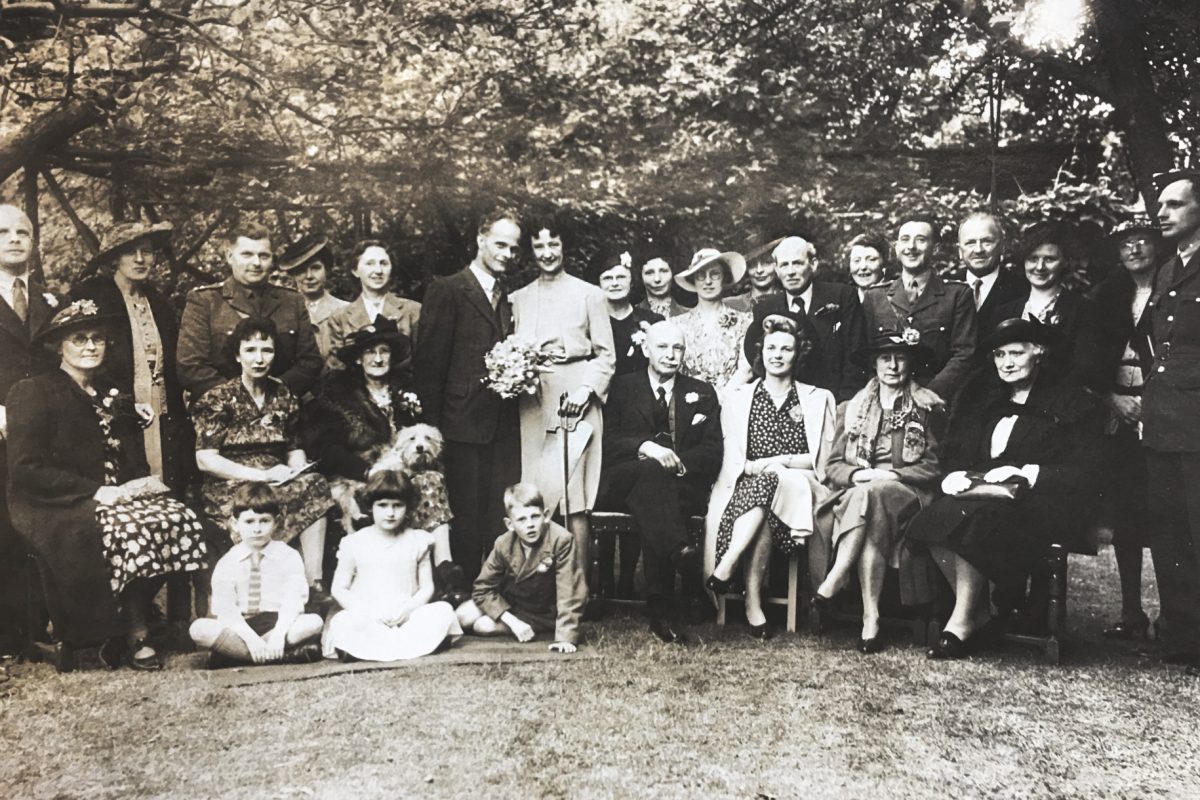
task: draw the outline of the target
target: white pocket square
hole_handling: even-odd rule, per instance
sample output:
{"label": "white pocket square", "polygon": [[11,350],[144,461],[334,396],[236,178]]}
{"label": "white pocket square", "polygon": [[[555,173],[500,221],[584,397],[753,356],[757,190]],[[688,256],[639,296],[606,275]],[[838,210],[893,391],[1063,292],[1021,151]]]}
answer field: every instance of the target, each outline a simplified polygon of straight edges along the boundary
{"label": "white pocket square", "polygon": [[706,414],[698,413],[693,416],[691,423],[694,426],[703,423],[707,418]]}

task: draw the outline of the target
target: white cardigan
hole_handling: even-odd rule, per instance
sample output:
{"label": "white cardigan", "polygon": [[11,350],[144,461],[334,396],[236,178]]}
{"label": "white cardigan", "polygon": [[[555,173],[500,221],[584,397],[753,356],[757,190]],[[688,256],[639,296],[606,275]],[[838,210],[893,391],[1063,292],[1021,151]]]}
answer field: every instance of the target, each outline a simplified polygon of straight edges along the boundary
{"label": "white cardigan", "polygon": [[[813,457],[813,469],[788,469],[782,476],[771,510],[791,529],[811,530],[814,508],[826,491],[822,485],[835,431],[835,400],[830,391],[796,381],[795,386],[804,420],[806,437]],[[750,411],[754,392],[762,381],[756,380],[749,384],[731,388],[725,393],[721,414],[724,447],[722,465],[711,494],[705,519],[704,565],[705,575],[711,574],[715,564],[716,537],[721,518],[732,496],[735,485],[745,468]]]}

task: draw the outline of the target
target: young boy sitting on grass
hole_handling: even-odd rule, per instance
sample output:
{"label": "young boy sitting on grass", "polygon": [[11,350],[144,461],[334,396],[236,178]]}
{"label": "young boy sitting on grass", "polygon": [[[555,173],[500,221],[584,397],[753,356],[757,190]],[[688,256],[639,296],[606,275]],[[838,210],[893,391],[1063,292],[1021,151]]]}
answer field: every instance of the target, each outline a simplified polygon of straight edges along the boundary
{"label": "young boy sitting on grass", "polygon": [[573,537],[566,529],[550,520],[545,511],[543,497],[535,485],[519,482],[504,492],[507,531],[498,538],[474,585],[472,599],[458,607],[457,612],[462,629],[485,635],[512,633],[519,642],[529,642],[537,632],[554,631],[556,640],[548,646],[552,652],[573,653],[580,637],[578,627],[587,596],[586,582],[575,558]]}
{"label": "young boy sitting on grass", "polygon": [[234,495],[230,524],[241,540],[218,561],[212,573],[211,613],[216,617],[196,619],[190,627],[190,635],[197,646],[210,648],[208,667],[212,669],[243,664],[286,663],[311,663],[321,659],[320,638],[324,622],[319,615],[303,613],[309,590],[301,555],[284,542],[272,540],[281,504],[267,483],[249,482],[239,486]]}

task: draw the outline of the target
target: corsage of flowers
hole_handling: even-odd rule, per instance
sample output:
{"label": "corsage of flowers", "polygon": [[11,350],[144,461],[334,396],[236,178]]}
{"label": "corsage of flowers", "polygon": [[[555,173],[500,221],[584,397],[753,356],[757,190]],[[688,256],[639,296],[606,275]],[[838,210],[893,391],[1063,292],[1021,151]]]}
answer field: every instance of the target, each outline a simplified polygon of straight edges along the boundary
{"label": "corsage of flowers", "polygon": [[901,338],[906,345],[913,346],[918,345],[921,339],[921,335],[919,331],[911,327],[907,327],[902,331]]}
{"label": "corsage of flowers", "polygon": [[638,329],[634,331],[630,338],[633,345],[640,346],[644,343],[650,324],[643,320],[638,323]]}
{"label": "corsage of flowers", "polygon": [[835,313],[840,309],[840,305],[837,303],[827,303],[814,311],[812,315],[815,317]]}
{"label": "corsage of flowers", "polygon": [[550,359],[536,342],[528,338],[513,334],[497,344],[485,355],[484,362],[488,373],[482,380],[486,386],[504,398],[511,399],[523,394],[533,394],[537,391],[539,374],[552,371],[549,367],[544,366]]}
{"label": "corsage of flowers", "polygon": [[287,415],[280,411],[272,411],[265,414],[261,419],[260,425],[264,428],[277,428],[282,429],[287,419]]}
{"label": "corsage of flowers", "polygon": [[685,394],[684,399],[686,403],[691,404],[697,403],[699,400],[699,394],[696,392],[689,392]]}
{"label": "corsage of flowers", "polygon": [[119,390],[115,388],[111,388],[105,396],[101,400],[101,405],[106,409],[112,409],[120,394]]}
{"label": "corsage of flowers", "polygon": [[803,422],[803,411],[799,405],[795,405],[789,409],[789,416],[794,422],[798,424]]}
{"label": "corsage of flowers", "polygon": [[718,325],[722,328],[732,328],[737,324],[738,318],[737,313],[732,310],[723,310],[718,317]]}
{"label": "corsage of flowers", "polygon": [[414,393],[405,391],[399,393],[398,399],[401,410],[415,417],[422,415],[422,406],[418,396]]}

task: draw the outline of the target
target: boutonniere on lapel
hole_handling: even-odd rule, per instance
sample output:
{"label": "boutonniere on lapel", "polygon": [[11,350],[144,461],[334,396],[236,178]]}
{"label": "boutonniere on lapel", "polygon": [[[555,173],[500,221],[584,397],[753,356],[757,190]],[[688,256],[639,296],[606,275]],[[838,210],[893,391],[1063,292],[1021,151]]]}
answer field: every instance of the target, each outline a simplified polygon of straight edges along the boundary
{"label": "boutonniere on lapel", "polygon": [[538,573],[546,573],[553,569],[553,556],[546,556],[540,561],[535,570]]}
{"label": "boutonniere on lapel", "polygon": [[699,400],[699,394],[696,392],[689,392],[685,394],[684,399],[685,403],[690,404],[696,404]]}
{"label": "boutonniere on lapel", "polygon": [[636,349],[641,347],[645,340],[649,327],[649,323],[643,320],[638,323],[638,328],[631,336],[631,345],[626,356],[633,356]]}
{"label": "boutonniere on lapel", "polygon": [[803,413],[802,409],[798,404],[789,409],[788,414],[792,421],[798,424],[803,423]]}
{"label": "boutonniere on lapel", "polygon": [[840,303],[831,302],[826,304],[815,310],[812,314],[813,317],[817,317],[826,316],[835,313],[840,310]]}
{"label": "boutonniere on lapel", "polygon": [[52,293],[47,292],[43,293],[43,297],[47,305],[51,308],[57,308],[59,304],[59,299]]}

